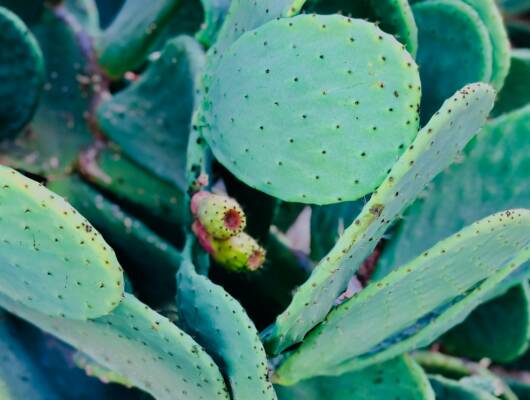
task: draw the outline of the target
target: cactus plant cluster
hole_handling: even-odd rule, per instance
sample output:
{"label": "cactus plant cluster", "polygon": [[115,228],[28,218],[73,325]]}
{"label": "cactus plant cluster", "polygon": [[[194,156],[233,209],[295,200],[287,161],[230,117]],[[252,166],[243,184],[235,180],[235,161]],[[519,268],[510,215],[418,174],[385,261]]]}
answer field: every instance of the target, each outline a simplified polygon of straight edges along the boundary
{"label": "cactus plant cluster", "polygon": [[530,1],[523,0],[0,0],[0,336],[0,400],[49,399],[332,400],[530,399],[530,286]]}

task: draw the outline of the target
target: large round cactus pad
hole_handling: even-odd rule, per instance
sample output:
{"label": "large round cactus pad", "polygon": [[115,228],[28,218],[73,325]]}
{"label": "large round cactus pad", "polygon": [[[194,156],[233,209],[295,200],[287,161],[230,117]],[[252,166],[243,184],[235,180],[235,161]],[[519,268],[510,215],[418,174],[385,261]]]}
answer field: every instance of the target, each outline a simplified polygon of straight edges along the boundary
{"label": "large round cactus pad", "polygon": [[246,184],[283,200],[307,203],[325,204],[356,199],[374,190],[382,181],[405,147],[412,141],[418,131],[418,107],[421,91],[418,71],[414,61],[401,44],[371,23],[336,15],[330,16],[302,15],[292,18],[274,20],[253,31],[247,32],[226,51],[216,70],[212,71],[212,79],[202,106],[203,132],[217,159]]}
{"label": "large round cactus pad", "polygon": [[33,115],[43,83],[44,75],[44,69],[41,51],[34,37],[19,17],[7,9],[0,7],[0,80],[2,84],[0,88],[0,132],[0,138],[11,137],[20,131]]}
{"label": "large round cactus pad", "polygon": [[46,314],[76,319],[94,318],[108,313],[120,303],[123,292],[123,274],[113,251],[105,242],[98,232],[62,198],[35,182],[9,168],[0,166],[0,291],[15,300]]}

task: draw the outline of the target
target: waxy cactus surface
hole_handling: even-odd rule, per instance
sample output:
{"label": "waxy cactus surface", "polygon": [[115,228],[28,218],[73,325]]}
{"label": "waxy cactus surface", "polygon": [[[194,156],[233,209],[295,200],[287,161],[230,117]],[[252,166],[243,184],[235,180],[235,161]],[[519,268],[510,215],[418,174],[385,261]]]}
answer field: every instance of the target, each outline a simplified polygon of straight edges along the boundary
{"label": "waxy cactus surface", "polygon": [[530,29],[530,2],[526,0],[0,0],[0,319],[0,400],[524,400],[530,398]]}

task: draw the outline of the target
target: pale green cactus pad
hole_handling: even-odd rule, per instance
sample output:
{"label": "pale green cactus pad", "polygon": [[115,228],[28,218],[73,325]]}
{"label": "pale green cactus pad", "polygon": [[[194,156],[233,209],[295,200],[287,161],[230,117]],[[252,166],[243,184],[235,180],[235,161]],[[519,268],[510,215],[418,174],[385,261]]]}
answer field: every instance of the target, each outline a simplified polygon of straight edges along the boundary
{"label": "pale green cactus pad", "polygon": [[179,0],[151,0],[147,8],[144,0],[127,0],[117,17],[99,38],[97,45],[99,56],[99,63],[111,77],[118,77],[127,71],[139,67],[146,59],[152,46],[161,30],[178,10]]}
{"label": "pale green cactus pad", "polygon": [[177,274],[177,303],[184,322],[189,328],[192,334],[216,360],[222,371],[227,375],[234,400],[276,400],[276,395],[268,376],[269,375],[266,355],[254,324],[239,303],[222,288],[196,272],[190,260],[189,248]]}
{"label": "pale green cactus pad", "polygon": [[106,135],[122,148],[126,155],[156,175],[172,183],[181,189],[185,189],[185,155],[196,92],[195,80],[202,69],[204,61],[204,53],[199,45],[193,38],[181,36],[167,42],[158,59],[152,62],[149,67],[136,82],[126,89],[100,105],[97,112],[100,126]]}
{"label": "pale green cactus pad", "polygon": [[315,269],[307,282],[298,288],[290,305],[277,319],[274,327],[266,338],[269,352],[277,353],[302,339],[309,330],[322,321],[359,266],[370,255],[390,224],[405,210],[423,189],[426,184],[447,167],[486,121],[487,116],[493,105],[494,93],[492,88],[485,84],[473,84],[465,87],[445,102],[441,109],[420,132],[415,140],[394,166],[388,176],[364,207],[360,214],[340,238],[334,247]]}
{"label": "pale green cactus pad", "polygon": [[[440,335],[463,320],[505,277],[530,258],[530,210],[518,209],[492,215],[467,227],[458,233],[440,242],[409,263],[397,269],[382,280],[371,284],[330,312],[325,321],[306,336],[303,343],[280,365],[275,374],[278,383],[292,384],[304,379],[320,375],[336,375],[351,369],[359,369],[391,358],[405,351],[426,346]],[[338,346],[343,341],[349,345]]]}
{"label": "pale green cactus pad", "polygon": [[348,372],[335,377],[319,377],[307,380],[293,386],[275,386],[280,400],[338,400],[353,399],[357,400],[390,399],[423,400],[434,400],[434,394],[425,373],[418,364],[408,356],[404,355],[390,361],[358,371]]}
{"label": "pale green cactus pad", "polygon": [[462,2],[453,0],[432,0],[414,4],[412,8],[418,27],[419,50],[417,56],[423,87],[423,95],[421,105],[421,116],[423,125],[433,115],[447,97],[462,86],[474,82],[489,82],[492,74],[492,46],[488,31],[477,13],[474,9]]}
{"label": "pale green cactus pad", "polygon": [[0,166],[0,258],[2,266],[0,273],[0,291],[27,306],[46,314],[76,319],[94,318],[108,313],[120,303],[123,292],[123,277],[122,270],[116,259],[114,252],[87,220],[62,198],[35,182],[7,167]]}
{"label": "pale green cactus pad", "polygon": [[0,37],[0,79],[3,83],[0,90],[0,96],[3,100],[0,104],[0,139],[16,135],[28,122],[34,113],[44,81],[44,66],[42,53],[34,37],[19,17],[7,9],[0,7],[0,29],[2,33]]}
{"label": "pale green cactus pad", "polygon": [[238,178],[250,186],[283,200],[307,203],[324,204],[356,199],[374,190],[382,181],[395,161],[416,135],[418,126],[418,107],[420,95],[419,75],[414,61],[399,42],[370,23],[341,16],[303,16],[273,21],[244,35],[229,48],[217,68],[203,104],[203,116],[207,122],[203,132],[216,158]]}
{"label": "pale green cactus pad", "polygon": [[191,399],[204,400],[222,400],[229,399],[221,374],[213,361],[195,341],[166,318],[158,314],[129,294],[125,294],[123,302],[108,315],[94,320],[78,321],[46,316],[0,294],[0,303],[2,307],[52,334],[90,356],[97,362],[129,380],[133,385],[146,391],[159,400]]}

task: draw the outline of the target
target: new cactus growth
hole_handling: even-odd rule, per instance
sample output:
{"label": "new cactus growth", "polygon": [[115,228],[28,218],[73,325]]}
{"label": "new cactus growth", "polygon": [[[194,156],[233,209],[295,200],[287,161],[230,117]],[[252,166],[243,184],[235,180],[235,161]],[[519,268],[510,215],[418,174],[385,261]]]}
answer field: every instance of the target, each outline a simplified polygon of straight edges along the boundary
{"label": "new cactus growth", "polygon": [[525,0],[0,0],[0,400],[144,400],[148,397],[163,400],[456,400],[523,400],[528,398],[530,295],[530,95],[530,31]]}

